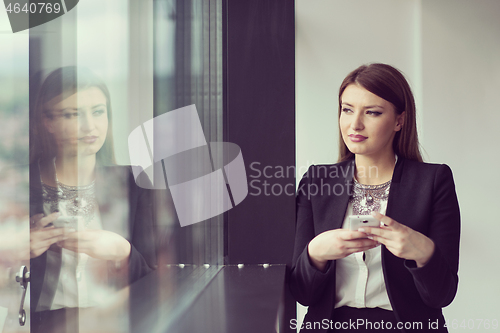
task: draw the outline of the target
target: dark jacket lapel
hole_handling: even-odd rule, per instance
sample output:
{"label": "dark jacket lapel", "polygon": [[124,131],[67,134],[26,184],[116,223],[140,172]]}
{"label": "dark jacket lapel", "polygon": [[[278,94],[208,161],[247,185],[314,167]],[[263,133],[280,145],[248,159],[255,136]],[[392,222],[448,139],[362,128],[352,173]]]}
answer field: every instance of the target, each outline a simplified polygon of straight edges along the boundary
{"label": "dark jacket lapel", "polygon": [[[333,229],[341,228],[343,223],[349,200],[352,193],[352,189],[355,166],[353,159],[331,166],[337,169],[329,169],[329,173],[324,177],[319,177],[321,172],[317,170],[318,174],[318,178],[313,182],[318,186],[318,190],[320,195],[320,207],[314,211],[321,214],[319,218],[320,223],[317,227],[316,234]],[[315,166],[318,168],[322,166]]]}

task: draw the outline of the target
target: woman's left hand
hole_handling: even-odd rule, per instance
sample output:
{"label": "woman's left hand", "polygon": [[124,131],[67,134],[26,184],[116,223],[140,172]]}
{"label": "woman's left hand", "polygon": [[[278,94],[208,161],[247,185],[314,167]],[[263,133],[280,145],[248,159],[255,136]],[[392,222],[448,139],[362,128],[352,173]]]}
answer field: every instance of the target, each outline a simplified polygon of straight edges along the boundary
{"label": "woman's left hand", "polygon": [[68,234],[66,240],[58,242],[57,244],[62,247],[69,250],[80,253],[84,253],[96,259],[109,260],[113,260],[117,261],[126,259],[130,255],[131,247],[130,243],[123,237],[115,233],[104,230],[85,230],[83,231],[79,231]]}
{"label": "woman's left hand", "polygon": [[426,236],[384,215],[377,212],[372,212],[372,217],[374,217],[386,225],[379,228],[367,227],[357,229],[366,233],[369,238],[385,245],[387,249],[397,257],[409,260],[414,260],[418,267],[423,267],[429,260],[434,252],[435,246],[433,241]]}

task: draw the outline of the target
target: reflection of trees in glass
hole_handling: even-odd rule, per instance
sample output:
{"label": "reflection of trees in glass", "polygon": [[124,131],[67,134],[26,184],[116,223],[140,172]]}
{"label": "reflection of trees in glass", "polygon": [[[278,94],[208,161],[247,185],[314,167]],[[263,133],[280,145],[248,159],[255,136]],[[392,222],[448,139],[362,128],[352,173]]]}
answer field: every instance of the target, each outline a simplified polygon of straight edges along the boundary
{"label": "reflection of trees in glass", "polygon": [[[0,91],[12,91],[12,94],[0,94],[0,122],[1,126],[0,133],[0,170],[7,165],[28,164],[28,148],[29,144],[28,127],[28,111],[29,107],[28,96],[27,82],[23,82],[22,78],[14,81],[0,80]],[[13,85],[17,89],[12,89]]]}
{"label": "reflection of trees in glass", "polygon": [[[29,331],[28,327],[20,328],[18,320],[18,313],[22,290],[15,277],[21,266],[29,264],[29,231],[28,227],[29,189],[28,157],[29,145],[29,130],[28,126],[29,100],[28,78],[14,68],[13,64],[7,61],[0,64],[0,125],[0,190],[0,306],[8,309],[8,314],[2,332],[16,332]],[[11,59],[23,58],[22,54],[16,54]],[[29,307],[28,301],[24,308]]]}

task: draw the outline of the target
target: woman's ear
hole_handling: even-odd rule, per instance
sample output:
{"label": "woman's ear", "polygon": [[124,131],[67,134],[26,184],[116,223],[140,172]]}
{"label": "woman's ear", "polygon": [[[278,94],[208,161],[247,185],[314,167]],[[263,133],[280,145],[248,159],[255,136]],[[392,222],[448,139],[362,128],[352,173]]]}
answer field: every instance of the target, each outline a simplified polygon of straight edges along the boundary
{"label": "woman's ear", "polygon": [[405,119],[406,111],[404,111],[399,115],[397,116],[396,121],[395,131],[400,131],[402,129]]}

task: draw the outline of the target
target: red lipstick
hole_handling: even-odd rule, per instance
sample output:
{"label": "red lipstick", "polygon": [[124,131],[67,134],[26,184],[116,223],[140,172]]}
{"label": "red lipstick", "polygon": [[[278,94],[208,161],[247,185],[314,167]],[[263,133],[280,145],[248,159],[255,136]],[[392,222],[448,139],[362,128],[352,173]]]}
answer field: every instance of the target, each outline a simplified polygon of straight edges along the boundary
{"label": "red lipstick", "polygon": [[352,142],[361,142],[367,139],[367,137],[360,135],[356,135],[350,134],[349,137]]}
{"label": "red lipstick", "polygon": [[79,141],[86,143],[94,143],[97,139],[99,137],[95,136],[87,136],[80,138]]}

